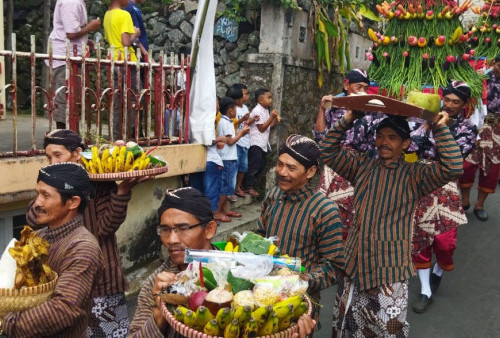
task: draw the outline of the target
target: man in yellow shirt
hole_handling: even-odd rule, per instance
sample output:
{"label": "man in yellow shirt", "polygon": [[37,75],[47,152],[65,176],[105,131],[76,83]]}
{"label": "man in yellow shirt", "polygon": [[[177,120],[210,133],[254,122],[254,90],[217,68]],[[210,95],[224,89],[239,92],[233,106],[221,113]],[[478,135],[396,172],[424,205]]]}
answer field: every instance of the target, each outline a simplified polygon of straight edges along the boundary
{"label": "man in yellow shirt", "polygon": [[[109,9],[105,14],[103,22],[105,33],[105,38],[108,42],[110,46],[114,46],[114,60],[124,60],[126,47],[128,51],[128,61],[133,62],[138,61],[134,50],[133,45],[139,43],[138,38],[141,33],[139,28],[133,26],[133,22],[130,13],[120,8],[129,4],[129,0],[112,0]],[[119,132],[120,125],[135,126],[135,113],[132,109],[127,115],[127,120],[123,118],[123,112],[129,107],[128,102],[123,102],[123,96],[123,90],[119,90],[115,95],[113,121],[113,139],[121,138],[126,139],[128,135],[122,135]],[[132,89],[139,91],[141,88],[135,88],[135,68],[130,68],[131,85]],[[119,84],[117,75],[118,73],[118,66],[115,69],[115,88],[123,88],[126,79],[123,75],[123,83]],[[120,106],[119,101],[122,101]]]}

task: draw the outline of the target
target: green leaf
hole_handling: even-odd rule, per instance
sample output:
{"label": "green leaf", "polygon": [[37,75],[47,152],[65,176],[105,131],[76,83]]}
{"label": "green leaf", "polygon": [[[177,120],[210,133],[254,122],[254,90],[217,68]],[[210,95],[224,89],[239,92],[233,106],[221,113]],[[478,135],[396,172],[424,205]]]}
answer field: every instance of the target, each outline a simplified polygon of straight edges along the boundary
{"label": "green leaf", "polygon": [[240,291],[247,290],[252,290],[254,286],[254,284],[248,280],[240,278],[234,277],[231,272],[230,270],[228,273],[227,281],[232,287],[232,291],[234,295]]}
{"label": "green leaf", "polygon": [[364,17],[373,21],[380,22],[381,20],[381,18],[374,13],[368,8],[363,4],[360,5],[359,13]]}
{"label": "green leaf", "polygon": [[328,20],[324,20],[325,29],[327,33],[330,37],[334,37],[334,38],[338,37],[338,29],[333,23]]}
{"label": "green leaf", "polygon": [[271,244],[270,241],[266,240],[261,236],[251,232],[249,232],[243,239],[239,244],[240,250],[242,252],[250,252],[258,255],[261,254],[267,254],[268,251]]}
{"label": "green leaf", "polygon": [[316,34],[316,39],[317,57],[317,61],[319,69],[321,69],[322,62],[325,54],[325,47],[323,37],[323,33],[322,33],[319,31],[317,31]]}

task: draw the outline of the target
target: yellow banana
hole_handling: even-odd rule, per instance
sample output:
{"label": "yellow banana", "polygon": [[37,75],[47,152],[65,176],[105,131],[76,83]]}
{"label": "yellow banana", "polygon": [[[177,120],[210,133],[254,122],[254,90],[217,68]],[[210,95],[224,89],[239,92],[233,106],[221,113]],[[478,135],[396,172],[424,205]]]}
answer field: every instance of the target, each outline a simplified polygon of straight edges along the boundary
{"label": "yellow banana", "polygon": [[217,312],[216,317],[217,322],[221,329],[225,329],[228,324],[233,320],[234,312],[232,309],[225,307],[227,308],[222,308]]}
{"label": "yellow banana", "polygon": [[176,320],[182,323],[184,320],[184,313],[178,308],[177,307],[174,311],[174,316]]}
{"label": "yellow banana", "polygon": [[120,158],[119,155],[116,159],[114,170],[115,174],[116,173],[120,172],[120,168],[122,165],[122,163]]}
{"label": "yellow banana", "polygon": [[371,28],[369,28],[368,31],[369,38],[374,42],[378,42],[378,38],[373,29]]}
{"label": "yellow banana", "polygon": [[244,329],[243,333],[242,338],[253,338],[257,336],[258,328],[258,327],[257,323],[255,319],[251,317],[246,323]]}
{"label": "yellow banana", "polygon": [[277,318],[275,313],[271,313],[266,321],[261,325],[260,326],[258,330],[258,336],[264,336],[271,335],[273,332],[273,318],[275,317]]}
{"label": "yellow banana", "polygon": [[144,170],[147,169],[148,166],[150,162],[150,158],[148,156],[147,158],[143,160],[141,166],[140,170]]}
{"label": "yellow banana", "polygon": [[247,321],[251,318],[251,308],[248,304],[244,306],[239,306],[235,311],[234,315],[234,319],[238,320],[240,326],[241,326],[245,325]]}
{"label": "yellow banana", "polygon": [[117,156],[118,156],[120,151],[120,147],[118,146],[114,146],[114,148],[111,156],[113,160],[116,160]]}
{"label": "yellow banana", "polygon": [[236,245],[235,247],[234,245],[233,252],[239,252],[239,245]]}
{"label": "yellow banana", "polygon": [[462,27],[460,26],[456,28],[452,35],[451,39],[454,43],[455,42],[459,41],[460,37],[463,33]]}
{"label": "yellow banana", "polygon": [[293,304],[289,303],[290,304],[283,305],[279,307],[276,307],[276,304],[273,309],[276,314],[280,320],[285,317],[290,316],[290,318],[293,314],[294,310]]}
{"label": "yellow banana", "polygon": [[277,333],[279,330],[279,319],[276,313],[273,311],[270,316],[271,320],[272,318],[273,330],[273,334]]}
{"label": "yellow banana", "polygon": [[97,169],[98,173],[100,174],[104,173],[101,161],[99,158],[95,158],[97,159],[94,161],[96,161]]}
{"label": "yellow banana", "polygon": [[196,322],[198,326],[204,328],[207,323],[213,319],[213,316],[211,312],[204,306],[202,305],[197,308],[196,315]]}
{"label": "yellow banana", "polygon": [[233,243],[229,241],[228,241],[225,247],[224,251],[228,251],[232,252],[234,248],[233,247]]}
{"label": "yellow banana", "polygon": [[96,146],[92,146],[91,148],[92,156],[92,160],[94,160],[95,161],[98,157],[99,159],[99,154],[98,147]]}
{"label": "yellow banana", "polygon": [[219,336],[220,332],[220,328],[219,327],[216,319],[211,319],[204,327],[203,332],[208,335],[217,336]]}
{"label": "yellow banana", "polygon": [[139,163],[134,163],[133,165],[128,171],[140,170],[141,164],[142,166],[142,161],[137,162]]}
{"label": "yellow banana", "polygon": [[271,244],[268,250],[268,253],[266,254],[270,255],[274,255],[276,251],[277,247],[273,244]]}
{"label": "yellow banana", "polygon": [[89,162],[90,171],[92,174],[96,174],[97,172],[95,168],[94,163],[91,159]]}
{"label": "yellow banana", "polygon": [[114,171],[114,166],[115,162],[113,161],[111,157],[108,157],[107,162],[107,167],[108,171],[106,172],[111,173],[115,172]]}
{"label": "yellow banana", "polygon": [[89,162],[85,157],[81,156],[81,160],[85,167],[87,171],[91,171],[90,169]]}
{"label": "yellow banana", "polygon": [[269,315],[273,310],[273,306],[271,305],[267,305],[269,306],[262,306],[256,309],[256,310],[252,312],[252,316],[256,321],[259,327],[263,325],[267,320],[269,316]]}
{"label": "yellow banana", "polygon": [[124,171],[129,171],[132,167],[134,163],[134,160],[133,155],[131,151],[130,151],[126,153],[126,158],[124,166]]}
{"label": "yellow banana", "polygon": [[197,326],[196,319],[196,313],[190,310],[188,310],[184,315],[184,324],[189,327],[194,328],[198,327]]}
{"label": "yellow banana", "polygon": [[291,311],[290,314],[289,314],[282,318],[279,318],[279,324],[278,322],[279,331],[282,331],[287,329],[290,327],[293,314],[293,311]]}
{"label": "yellow banana", "polygon": [[104,163],[107,162],[107,159],[109,156],[110,155],[109,148],[106,148],[103,152],[101,157],[101,161]]}
{"label": "yellow banana", "polygon": [[282,317],[285,312],[286,315],[287,311],[286,308],[290,303],[292,306],[292,311],[299,306],[300,303],[305,299],[303,295],[296,295],[298,296],[293,296],[286,299],[282,301],[277,303],[273,306],[273,309],[277,314],[280,319]]}
{"label": "yellow banana", "polygon": [[233,319],[229,325],[227,325],[224,331],[224,338],[238,338],[239,336],[240,331],[239,324],[238,320],[234,319]]}
{"label": "yellow banana", "polygon": [[305,313],[307,312],[308,308],[308,304],[305,302],[301,302],[294,310],[293,319],[296,320]]}

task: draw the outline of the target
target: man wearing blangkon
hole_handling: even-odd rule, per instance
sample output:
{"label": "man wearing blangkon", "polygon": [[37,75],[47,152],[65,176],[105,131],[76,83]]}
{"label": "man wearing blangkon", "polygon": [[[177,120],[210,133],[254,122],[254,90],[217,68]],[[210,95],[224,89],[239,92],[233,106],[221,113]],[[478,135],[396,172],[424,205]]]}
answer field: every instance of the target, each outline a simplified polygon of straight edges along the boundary
{"label": "man wearing blangkon", "polygon": [[398,116],[391,116],[383,120],[376,129],[376,146],[378,153],[378,159],[371,159],[362,154],[341,148],[341,138],[360,114],[349,111],[332,127],[320,144],[323,159],[328,166],[352,183],[354,187],[354,205],[356,212],[345,243],[346,266],[343,287],[338,289],[334,317],[332,336],[365,336],[406,337],[409,333],[409,325],[406,321],[408,297],[408,280],[416,272],[411,260],[412,217],[420,197],[459,177],[462,173],[463,162],[460,150],[446,124],[449,118],[447,113],[441,111],[433,121],[433,130],[439,154],[439,162],[429,164],[404,162],[403,152],[410,144],[410,130],[406,120]]}

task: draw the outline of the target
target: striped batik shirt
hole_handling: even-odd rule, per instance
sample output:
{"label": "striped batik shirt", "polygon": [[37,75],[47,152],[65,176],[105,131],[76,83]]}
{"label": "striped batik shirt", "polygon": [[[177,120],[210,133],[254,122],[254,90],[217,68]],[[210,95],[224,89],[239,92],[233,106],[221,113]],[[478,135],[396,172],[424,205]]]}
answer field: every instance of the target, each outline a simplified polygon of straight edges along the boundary
{"label": "striped batik shirt", "polygon": [[285,193],[278,186],[268,192],[262,203],[261,215],[258,221],[258,232],[266,237],[277,236],[278,240],[277,244],[282,254],[301,258],[309,285],[309,292],[318,293],[319,290],[327,288],[334,282],[335,276],[334,268],[344,268],[344,256],[342,240],[342,225],[337,206],[309,184],[308,184],[295,192]]}
{"label": "striped batik shirt", "polygon": [[[125,292],[128,284],[125,274],[123,270],[115,233],[126,218],[128,203],[131,197],[131,193],[120,195],[117,194],[117,186],[115,182],[92,182],[94,192],[94,196],[87,205],[84,215],[84,222],[86,227],[96,238],[102,251],[104,262],[103,278],[96,288],[94,297],[112,295]],[[34,229],[39,229],[42,227],[37,224],[32,201],[26,216],[27,223]]]}
{"label": "striped batik shirt", "polygon": [[101,276],[102,262],[101,250],[95,238],[83,225],[83,217],[79,215],[68,222],[53,229],[46,227],[38,231],[39,235],[50,243],[47,264],[59,275],[52,298],[37,306],[22,312],[9,313],[4,317],[3,332],[10,337],[39,337],[43,336],[58,337],[84,337],[87,327],[93,288]]}
{"label": "striped batik shirt", "polygon": [[182,337],[181,335],[176,333],[170,326],[165,334],[160,330],[156,323],[153,315],[153,311],[156,306],[155,298],[153,295],[154,284],[158,274],[162,272],[168,272],[176,274],[181,271],[178,265],[174,264],[170,258],[152,273],[144,283],[137,298],[137,305],[135,313],[129,329],[129,337],[140,338],[169,337]]}
{"label": "striped batik shirt", "polygon": [[364,290],[408,279],[416,272],[411,260],[412,222],[413,214],[421,196],[425,195],[459,177],[462,173],[463,162],[460,149],[446,126],[434,128],[434,136],[438,149],[440,162],[426,164],[422,163],[407,163],[402,158],[398,161],[387,164],[380,160],[372,159],[341,146],[341,139],[351,125],[343,117],[332,128],[320,143],[321,157],[326,164],[354,185],[354,206],[356,213],[345,244],[346,272],[353,280],[359,279],[360,289]]}

